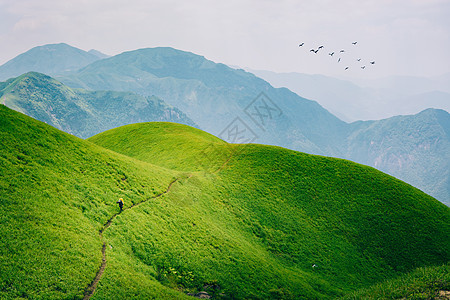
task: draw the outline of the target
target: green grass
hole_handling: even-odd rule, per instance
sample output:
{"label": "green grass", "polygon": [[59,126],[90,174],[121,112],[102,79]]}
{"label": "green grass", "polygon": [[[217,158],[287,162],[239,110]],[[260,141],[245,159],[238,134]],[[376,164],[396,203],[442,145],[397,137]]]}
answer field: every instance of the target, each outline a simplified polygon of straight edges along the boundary
{"label": "green grass", "polygon": [[[81,299],[85,289],[94,277],[100,265],[102,242],[106,243],[106,267],[92,299],[184,299],[187,294],[205,290],[217,299],[325,299],[341,297],[400,276],[417,268],[449,263],[450,216],[449,208],[415,188],[371,168],[343,160],[310,155],[276,147],[257,145],[232,145],[194,128],[170,123],[147,123],[124,126],[83,141],[0,105],[0,136],[3,142],[0,149],[0,188],[4,199],[4,212],[0,217],[5,233],[0,239],[0,298]],[[118,210],[116,202],[119,197],[125,198],[125,207],[140,203],[116,216],[100,238],[99,230]],[[158,197],[175,178],[179,178],[169,191]],[[429,273],[439,277],[442,269],[433,267]]]}
{"label": "green grass", "polygon": [[0,179],[0,189],[2,197],[2,212],[0,216],[3,232],[0,242],[0,298],[23,298],[56,299],[82,297],[85,288],[93,279],[101,261],[101,241],[97,232],[110,216],[118,211],[116,202],[119,197],[124,197],[126,206],[142,201],[164,190],[176,173],[119,155],[59,131],[42,123],[14,112],[0,104]]}
{"label": "green grass", "polygon": [[[343,160],[304,154],[276,147],[256,145],[229,145],[215,139],[210,142],[212,146],[205,147],[206,134],[185,126],[162,123],[147,123],[122,127],[94,137],[89,140],[118,152],[167,167],[168,160],[173,168],[197,172],[184,184],[165,196],[167,203],[147,203],[152,216],[135,218],[141,222],[153,222],[146,227],[153,228],[144,239],[152,245],[149,249],[139,247],[142,238],[135,242],[127,241],[132,247],[139,248],[138,255],[155,268],[165,270],[172,268],[203,278],[193,288],[201,288],[202,282],[215,281],[227,293],[239,298],[253,296],[258,298],[278,295],[309,298],[332,297],[396,276],[419,266],[448,262],[449,245],[446,238],[449,232],[449,209],[429,196],[394,178],[368,167]],[[209,162],[215,167],[201,171],[197,170]],[[143,232],[129,227],[127,231],[140,236]],[[225,166],[211,157],[229,161]],[[118,236],[112,227],[109,234]]]}
{"label": "green grass", "polygon": [[436,267],[422,267],[401,276],[397,278],[380,283],[373,286],[350,294],[342,299],[352,299],[418,299],[424,300],[427,299],[448,299],[450,292],[450,266],[448,264]]}

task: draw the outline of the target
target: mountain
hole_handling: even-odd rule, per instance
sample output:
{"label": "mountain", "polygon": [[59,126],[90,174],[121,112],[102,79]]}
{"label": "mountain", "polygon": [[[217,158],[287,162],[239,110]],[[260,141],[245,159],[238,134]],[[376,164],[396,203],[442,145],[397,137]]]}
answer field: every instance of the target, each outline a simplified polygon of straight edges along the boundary
{"label": "mountain", "polygon": [[[344,160],[305,154],[277,147],[260,145],[233,145],[195,128],[173,123],[145,123],[128,125],[99,134],[85,141],[0,105],[0,187],[3,193],[3,210],[0,219],[6,233],[0,236],[0,298],[78,299],[84,296],[102,299],[134,299],[139,298],[188,299],[187,294],[207,294],[217,299],[300,299],[331,299],[400,276],[419,267],[440,265],[440,271],[449,260],[450,209],[419,190],[372,168]],[[116,202],[121,196],[125,201],[125,209],[120,213]],[[445,287],[445,282],[436,282],[428,290]]]}
{"label": "mountain", "polygon": [[96,56],[100,59],[109,58],[110,56],[103,53],[97,50],[93,49],[92,49],[87,52]]}
{"label": "mountain", "polygon": [[[170,48],[150,48],[127,52],[106,59],[98,61],[68,76],[58,78],[70,87],[97,90],[131,91],[145,95],[155,95],[186,113],[202,129],[228,141],[241,142],[246,140],[269,144],[281,145],[289,148],[306,152],[339,156],[339,149],[336,145],[344,140],[346,124],[321,107],[317,102],[304,99],[286,89],[275,89],[263,80],[243,70],[232,69],[223,64],[212,62],[199,55]],[[239,132],[243,130],[249,134],[241,139],[227,136],[231,128],[239,128]]]}
{"label": "mountain", "polygon": [[[450,152],[448,135],[442,134],[440,139],[436,139],[436,147],[416,150],[422,155],[409,160],[409,166],[398,168],[398,160],[388,160],[381,164],[376,160],[394,148],[402,148],[404,139],[409,139],[410,150],[421,144],[410,137],[420,138],[419,134],[405,136],[410,130],[402,126],[403,132],[388,126],[379,126],[378,135],[385,135],[390,139],[389,143],[382,144],[370,154],[366,152],[357,153],[354,149],[365,151],[372,140],[369,134],[356,136],[356,130],[367,130],[376,127],[373,122],[349,124],[340,120],[315,102],[301,97],[285,88],[273,88],[270,84],[250,73],[215,63],[195,54],[168,48],[153,48],[126,52],[110,58],[98,61],[70,75],[59,78],[69,86],[94,90],[104,89],[130,91],[145,95],[155,95],[186,113],[200,128],[229,142],[239,143],[254,142],[285,147],[293,150],[348,159],[372,166],[381,167],[393,175],[421,189],[444,202],[450,205],[450,193],[446,183],[450,180],[447,172],[436,172],[426,161],[437,158],[436,163],[445,168],[450,165],[446,153]],[[436,121],[423,118],[410,118],[417,123],[412,126],[427,138],[434,134],[433,129],[425,124]],[[355,90],[355,85],[346,82],[343,89],[350,91],[348,97],[362,97],[365,93],[363,89]],[[343,87],[342,83],[326,79],[334,87],[323,95],[328,98],[334,91]],[[436,124],[441,127],[440,132],[447,132],[447,122]],[[384,121],[373,121],[379,124],[391,124]],[[323,82],[323,77],[315,77],[319,82]],[[422,172],[424,166],[431,169]],[[400,155],[409,155],[405,151]]]}
{"label": "mountain", "polygon": [[26,52],[19,55],[11,60],[0,66],[0,81],[6,80],[13,77],[16,77],[24,73],[33,71],[43,73],[50,75],[59,74],[63,74],[67,72],[75,71],[101,58],[97,53],[87,52],[63,43],[58,44],[51,44],[35,47]]}
{"label": "mountain", "polygon": [[348,146],[346,155],[354,161],[364,164],[373,166],[382,171],[392,175],[416,186],[426,187],[426,192],[432,195],[446,204],[450,206],[450,114],[444,110],[428,109],[418,114],[407,116],[399,116],[377,121],[369,121],[352,123],[352,134],[347,138]]}
{"label": "mountain", "polygon": [[357,80],[353,81],[339,79],[322,75],[316,75],[297,73],[277,73],[269,71],[246,69],[250,72],[266,80],[275,87],[286,87],[305,98],[314,99],[331,112],[343,120],[350,122],[362,120],[374,120],[387,118],[398,115],[415,114],[429,108],[443,109],[450,112],[450,79],[444,76],[433,78],[409,77],[403,76],[391,77],[375,80]]}
{"label": "mountain", "polygon": [[34,72],[30,72],[16,78],[11,79],[0,85],[0,102],[7,106],[64,131],[82,138],[86,138],[112,128],[133,123],[149,121],[165,121],[176,122],[196,126],[194,122],[178,109],[168,105],[160,99],[154,96],[146,97],[128,92],[98,91],[90,91],[69,88],[56,80],[46,75]]}

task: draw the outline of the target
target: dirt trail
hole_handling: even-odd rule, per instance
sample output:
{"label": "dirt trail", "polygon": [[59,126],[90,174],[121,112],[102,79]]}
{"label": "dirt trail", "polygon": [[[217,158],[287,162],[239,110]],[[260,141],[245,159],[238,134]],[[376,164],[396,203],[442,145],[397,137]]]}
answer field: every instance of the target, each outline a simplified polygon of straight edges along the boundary
{"label": "dirt trail", "polygon": [[[97,286],[103,274],[106,267],[107,260],[106,259],[106,242],[103,241],[102,252],[102,262],[100,267],[96,274],[95,278],[93,280],[85,290],[83,300],[89,300],[95,292]],[[143,201],[142,201],[122,210],[122,212],[126,210],[131,209],[139,205],[152,199],[156,199],[169,192],[174,183],[178,181],[181,178],[179,177],[170,182],[167,189],[165,191]],[[120,212],[113,215],[102,227],[99,231],[100,238],[103,240],[103,232],[111,226],[112,222],[118,214],[122,213]],[[227,159],[217,170],[212,173],[215,174],[219,172],[224,169],[230,160],[233,155],[232,152]],[[190,175],[186,179],[192,178],[192,174],[188,174]]]}
{"label": "dirt trail", "polygon": [[[91,298],[91,297],[95,292],[97,285],[101,278],[106,267],[106,242],[103,241],[102,252],[102,262],[100,267],[96,274],[95,278],[93,280],[85,290],[83,300],[87,300]],[[122,212],[129,209],[131,209],[139,205],[152,199],[156,199],[169,192],[173,184],[181,178],[177,178],[172,180],[166,190],[152,197],[138,203],[134,204],[131,206],[122,210]],[[122,213],[120,212],[113,215],[102,227],[99,231],[100,238],[103,240],[103,232],[108,228],[109,228],[116,216]],[[189,175],[188,179],[189,178],[193,175]]]}

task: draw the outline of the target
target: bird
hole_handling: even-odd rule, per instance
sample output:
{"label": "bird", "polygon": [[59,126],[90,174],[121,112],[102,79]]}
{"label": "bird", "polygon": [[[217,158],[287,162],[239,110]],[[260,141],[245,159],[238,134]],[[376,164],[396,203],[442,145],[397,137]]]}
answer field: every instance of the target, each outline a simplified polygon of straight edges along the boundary
{"label": "bird", "polygon": [[350,68],[348,66],[344,68],[346,69],[343,70],[346,70]]}
{"label": "bird", "polygon": [[345,52],[345,50],[341,49],[343,50],[340,50],[341,53]]}
{"label": "bird", "polygon": [[361,61],[361,58],[358,58],[357,61]]}
{"label": "bird", "polygon": [[375,61],[370,61],[370,64],[373,64],[371,65],[375,64]]}
{"label": "bird", "polygon": [[328,54],[331,56],[333,56],[335,52],[332,52]]}
{"label": "bird", "polygon": [[361,66],[361,69],[365,69],[366,66]]}
{"label": "bird", "polygon": [[317,267],[316,264],[313,264],[312,267],[313,268]]}
{"label": "bird", "polygon": [[324,48],[324,46],[322,45],[317,48],[320,49]]}
{"label": "bird", "polygon": [[340,59],[339,57],[337,62],[340,62],[341,58]]}
{"label": "bird", "polygon": [[357,43],[357,41],[351,43],[354,45],[358,44]]}
{"label": "bird", "polygon": [[315,49],[311,49],[310,52],[315,52]]}
{"label": "bird", "polygon": [[314,51],[316,54],[318,53],[319,49],[318,49]]}
{"label": "bird", "polygon": [[302,47],[304,45],[304,41],[303,43],[299,44],[299,47]]}

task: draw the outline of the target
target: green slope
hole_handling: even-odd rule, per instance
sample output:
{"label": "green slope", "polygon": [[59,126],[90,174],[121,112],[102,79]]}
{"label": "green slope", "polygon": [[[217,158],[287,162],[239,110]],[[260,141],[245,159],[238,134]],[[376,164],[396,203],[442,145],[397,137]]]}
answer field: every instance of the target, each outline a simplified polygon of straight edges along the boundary
{"label": "green slope", "polygon": [[132,124],[107,131],[95,136],[91,137],[89,141],[100,144],[104,147],[115,151],[144,161],[151,162],[167,168],[186,171],[217,170],[226,161],[231,153],[231,148],[227,147],[229,144],[212,135],[198,129],[179,124],[159,122],[144,124]]}
{"label": "green slope", "polygon": [[449,299],[450,293],[450,267],[448,264],[443,266],[433,267],[424,267],[418,268],[411,272],[405,274],[398,277],[355,292],[349,294],[342,299],[346,299],[417,299],[427,299],[442,300]]}
{"label": "green slope", "polygon": [[[208,160],[214,166],[197,173],[176,190],[167,195],[167,203],[145,204],[147,211],[137,212],[130,218],[140,221],[148,231],[137,230],[125,220],[119,225],[134,237],[129,240],[116,242],[134,248],[138,256],[158,268],[157,277],[168,285],[180,284],[192,288],[203,282],[215,281],[224,293],[238,298],[253,297],[332,297],[394,277],[421,266],[448,263],[450,247],[448,241],[450,214],[448,208],[431,197],[396,179],[371,168],[343,160],[309,155],[275,147],[256,145],[229,145],[213,138],[211,146],[205,148],[205,142],[211,138],[185,126],[183,136],[175,146],[173,138],[180,135],[184,126],[178,125],[169,131],[171,124],[147,123],[123,127],[92,137],[91,141],[115,151],[153,163],[166,166],[167,152],[175,151],[169,165],[179,160],[179,169],[195,171]],[[170,277],[170,270],[176,270],[181,275],[181,279]],[[200,278],[190,285],[188,273]],[[204,163],[192,159],[193,153],[198,153]],[[189,140],[196,135],[197,151]],[[139,245],[144,239],[151,249]],[[163,140],[169,140],[171,145],[168,149]],[[227,163],[223,165],[217,161],[219,157]],[[166,209],[170,209],[169,220],[165,214]],[[113,228],[109,234],[119,236]],[[166,233],[165,227],[177,232]],[[129,144],[132,140],[141,142]]]}
{"label": "green slope", "polygon": [[[41,299],[76,299],[82,297],[85,289],[94,277],[101,262],[101,241],[98,231],[109,218],[118,211],[116,202],[119,197],[125,198],[127,207],[150,198],[166,189],[168,184],[177,174],[170,171],[116,154],[57,130],[49,126],[0,105],[0,189],[2,197],[2,213],[0,217],[3,233],[0,238],[0,299],[24,298]],[[160,288],[159,292],[164,294],[164,288]],[[168,296],[174,292],[168,291]]]}
{"label": "green slope", "polygon": [[[105,243],[106,266],[91,299],[184,299],[186,294],[205,290],[215,298],[326,299],[342,296],[357,289],[398,276],[417,267],[447,264],[450,251],[448,241],[450,218],[449,208],[415,188],[373,169],[347,161],[310,155],[275,147],[256,145],[231,145],[194,128],[172,123],[146,123],[126,126],[106,132],[84,141],[0,105],[0,179],[0,189],[5,200],[0,220],[7,234],[0,236],[0,298],[79,299],[96,276],[102,262],[102,243]],[[124,197],[126,209],[119,214],[115,202],[120,197]]]}
{"label": "green slope", "polygon": [[192,126],[196,126],[184,113],[173,107],[168,105],[159,98],[152,96],[146,97],[127,92],[101,91],[90,91],[69,88],[56,80],[46,75],[34,72],[30,72],[9,80],[0,85],[0,102],[13,109],[26,114],[64,131],[80,137],[85,138],[109,129],[128,124],[146,121],[167,121],[184,123]]}

